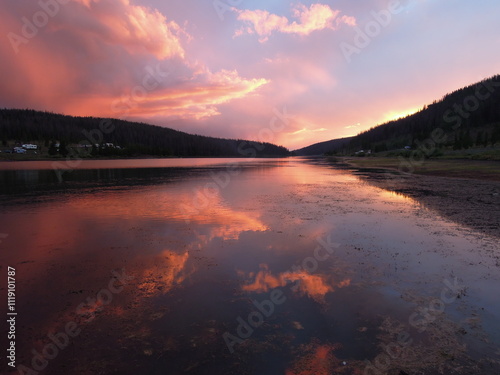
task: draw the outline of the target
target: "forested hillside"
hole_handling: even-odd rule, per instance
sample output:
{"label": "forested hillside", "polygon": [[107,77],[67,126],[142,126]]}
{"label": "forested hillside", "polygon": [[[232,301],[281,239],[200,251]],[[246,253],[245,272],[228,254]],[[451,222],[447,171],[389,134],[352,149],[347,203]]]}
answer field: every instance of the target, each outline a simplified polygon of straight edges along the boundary
{"label": "forested hillside", "polygon": [[[437,148],[460,150],[475,147],[489,147],[500,143],[500,74],[473,85],[455,91],[446,95],[442,99],[424,107],[421,111],[409,116],[377,126],[352,138],[347,147],[335,145],[330,151],[336,153],[350,153],[360,150],[370,150],[376,152],[399,149],[409,146],[413,149],[420,147],[424,141],[433,141]],[[444,135],[439,137],[438,143],[434,138],[442,130]]]}
{"label": "forested hillside", "polygon": [[349,137],[345,138],[342,138],[318,143],[293,151],[294,155],[301,156],[311,156],[322,155],[334,149],[341,150],[347,146],[353,137]]}
{"label": "forested hillside", "polygon": [[90,156],[129,156],[146,155],[192,157],[237,157],[244,156],[249,157],[258,156],[263,157],[288,156],[289,152],[286,148],[268,143],[250,142],[234,139],[224,139],[190,134],[167,128],[140,123],[111,119],[104,119],[89,117],[75,117],[32,110],[8,109],[0,109],[0,139],[4,148],[11,145],[13,140],[15,144],[34,143],[49,150],[49,154],[66,153],[68,148],[88,148]]}

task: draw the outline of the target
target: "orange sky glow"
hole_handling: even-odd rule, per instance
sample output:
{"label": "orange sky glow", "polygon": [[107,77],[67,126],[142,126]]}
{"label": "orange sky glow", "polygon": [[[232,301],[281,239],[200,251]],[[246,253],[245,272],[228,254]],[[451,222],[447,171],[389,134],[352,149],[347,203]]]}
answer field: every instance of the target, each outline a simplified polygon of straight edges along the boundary
{"label": "orange sky glow", "polygon": [[[452,6],[442,1],[402,0],[394,10],[387,0],[371,0],[358,4],[348,1],[304,1],[273,4],[260,0],[216,10],[211,2],[162,2],[158,0],[47,0],[43,6],[36,2],[6,2],[0,14],[0,64],[3,75],[0,90],[0,106],[6,108],[31,108],[73,115],[110,117],[145,122],[203,135],[257,140],[273,119],[275,111],[286,107],[290,117],[285,126],[274,134],[272,142],[294,149],[325,140],[354,135],[380,123],[413,113],[449,92],[498,73],[498,38],[500,27],[495,16],[500,6],[494,2],[472,3],[461,0]],[[370,22],[379,22],[378,31],[367,37],[365,31]],[[352,47],[357,51],[346,57],[345,45]]]}

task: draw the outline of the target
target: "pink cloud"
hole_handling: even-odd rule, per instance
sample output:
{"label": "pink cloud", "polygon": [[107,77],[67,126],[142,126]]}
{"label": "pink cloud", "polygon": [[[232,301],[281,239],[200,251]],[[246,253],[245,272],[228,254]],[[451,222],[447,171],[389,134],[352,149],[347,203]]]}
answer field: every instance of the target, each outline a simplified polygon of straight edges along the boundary
{"label": "pink cloud", "polygon": [[341,11],[331,9],[328,5],[322,4],[313,4],[308,8],[302,4],[298,4],[292,11],[292,16],[298,20],[291,22],[287,17],[275,15],[263,10],[236,10],[238,13],[238,20],[245,22],[247,26],[236,31],[235,36],[239,36],[245,34],[256,34],[260,36],[260,41],[264,43],[273,32],[278,32],[290,34],[308,35],[315,31],[327,29],[335,30],[342,24],[346,24],[352,26],[356,24],[355,18],[346,16],[338,17]]}
{"label": "pink cloud", "polygon": [[[262,78],[242,78],[235,69],[212,71],[202,63],[192,61],[186,56],[185,47],[192,37],[180,26],[155,9],[131,4],[129,0],[74,0],[64,5],[60,5],[59,10],[37,34],[18,46],[18,54],[9,42],[0,44],[0,56],[5,73],[0,91],[3,106],[48,110],[74,115],[86,115],[144,119],[157,116],[167,120],[176,118],[197,120],[219,114],[218,106],[251,94],[270,81]],[[15,33],[22,36],[23,17],[29,19],[41,9],[34,1],[30,6],[10,1],[0,16],[0,32],[5,35]],[[152,73],[160,65],[160,72]]]}
{"label": "pink cloud", "polygon": [[[184,57],[184,50],[181,45],[180,37],[184,32],[176,22],[169,20],[157,10],[131,4],[129,0],[73,0],[83,5],[83,9],[79,9],[84,15],[76,16],[72,19],[76,24],[66,24],[61,27],[72,29],[76,26],[89,26],[88,19],[93,17],[93,27],[86,30],[88,34],[93,35],[112,45],[117,44],[124,46],[131,54],[146,51],[154,55],[159,59],[171,58],[175,56]],[[81,32],[86,29],[80,28]]]}
{"label": "pink cloud", "polygon": [[[126,117],[139,119],[150,118],[158,116],[165,120],[180,119],[202,119],[220,114],[218,106],[246,96],[255,91],[261,86],[266,84],[270,81],[261,78],[251,79],[240,78],[236,70],[230,71],[222,70],[214,74],[207,69],[203,74],[199,74],[188,82],[182,82],[157,89],[147,94],[147,98],[135,100],[132,106],[126,102],[131,98],[114,99],[115,106],[121,114],[122,118]],[[111,113],[108,115],[116,117],[117,113]]]}

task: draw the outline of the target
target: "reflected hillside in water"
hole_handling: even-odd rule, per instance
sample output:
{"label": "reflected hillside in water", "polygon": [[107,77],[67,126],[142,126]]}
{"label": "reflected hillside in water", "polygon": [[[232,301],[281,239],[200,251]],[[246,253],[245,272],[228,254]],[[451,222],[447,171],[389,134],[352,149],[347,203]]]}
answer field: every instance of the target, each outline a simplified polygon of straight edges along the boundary
{"label": "reflected hillside in water", "polygon": [[227,174],[231,176],[238,174],[241,170],[251,168],[272,168],[285,163],[286,159],[267,159],[269,163],[259,163],[259,159],[255,160],[232,158],[233,159],[207,158],[205,159],[143,159],[121,160],[82,160],[73,168],[61,161],[21,162],[0,162],[0,198],[4,196],[24,194],[36,196],[48,194],[70,193],[79,189],[92,188],[113,187],[117,188],[138,185],[147,185],[167,183],[186,178],[211,174],[216,177],[215,182],[221,185],[226,184]]}

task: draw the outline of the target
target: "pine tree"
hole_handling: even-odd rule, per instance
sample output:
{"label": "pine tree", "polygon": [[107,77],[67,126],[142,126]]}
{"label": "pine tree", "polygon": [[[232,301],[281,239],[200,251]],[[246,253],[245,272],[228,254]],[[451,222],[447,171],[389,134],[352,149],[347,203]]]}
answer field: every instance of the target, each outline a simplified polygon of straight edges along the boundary
{"label": "pine tree", "polygon": [[477,136],[476,134],[476,139],[475,144],[477,147],[481,147],[479,146],[483,145],[484,140],[483,139],[483,133],[482,131],[478,131]]}
{"label": "pine tree", "polygon": [[48,151],[49,155],[53,156],[57,154],[58,152],[55,142],[52,142],[50,145],[49,149]]}
{"label": "pine tree", "polygon": [[473,146],[473,142],[472,138],[470,134],[470,130],[465,131],[467,132],[464,131],[462,139],[462,148],[467,149]]}
{"label": "pine tree", "polygon": [[61,140],[59,150],[59,154],[65,157],[67,156],[69,152],[67,148],[66,144],[63,140],[62,142]]}
{"label": "pine tree", "polygon": [[497,126],[494,130],[491,137],[491,143],[493,147],[497,142],[499,142],[500,140],[500,126]]}
{"label": "pine tree", "polygon": [[489,146],[488,145],[490,136],[488,131],[485,131],[484,133],[482,146],[485,147]]}
{"label": "pine tree", "polygon": [[454,136],[453,150],[458,150],[462,148],[462,144],[460,132],[456,132]]}

